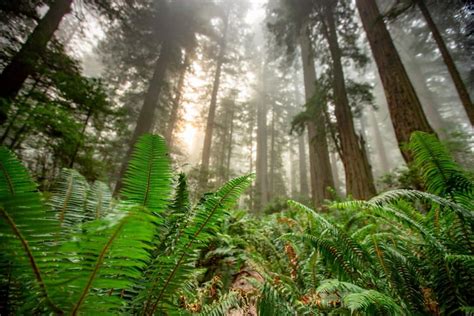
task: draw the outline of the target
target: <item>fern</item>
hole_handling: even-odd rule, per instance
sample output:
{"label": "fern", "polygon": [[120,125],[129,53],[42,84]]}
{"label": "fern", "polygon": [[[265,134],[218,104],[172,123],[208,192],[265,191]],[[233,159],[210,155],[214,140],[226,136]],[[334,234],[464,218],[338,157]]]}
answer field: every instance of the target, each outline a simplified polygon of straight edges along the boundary
{"label": "fern", "polygon": [[217,224],[225,214],[225,210],[231,207],[236,201],[240,195],[251,183],[253,175],[236,178],[230,181],[214,194],[209,196],[201,203],[196,206],[195,214],[189,225],[183,230],[174,250],[175,255],[167,257],[159,257],[155,263],[157,271],[154,274],[152,280],[148,285],[146,291],[146,297],[143,312],[146,314],[153,314],[158,308],[164,304],[174,305],[172,299],[174,294],[187,277],[189,271],[193,269],[193,263],[195,259],[195,252],[197,248],[210,239],[210,233],[216,232]]}
{"label": "fern", "polygon": [[454,162],[446,148],[441,144],[437,138],[433,135],[421,132],[414,132],[410,139],[409,148],[413,154],[415,165],[420,171],[428,192],[444,197],[448,197],[456,201],[458,196],[470,197],[472,203],[473,191],[474,187],[471,181],[467,178],[458,165]]}
{"label": "fern", "polygon": [[21,281],[30,279],[34,281],[30,285],[39,295],[37,302],[27,302],[27,306],[31,308],[41,300],[47,304],[48,308],[57,313],[61,312],[51,299],[49,293],[48,275],[55,266],[55,252],[51,245],[55,243],[55,237],[60,228],[57,222],[45,209],[40,195],[36,186],[30,178],[26,170],[11,152],[0,146],[0,213],[1,217],[0,226],[0,239],[2,256],[6,256],[6,260],[1,260],[1,269],[2,279],[8,274]]}
{"label": "fern", "polygon": [[104,218],[111,210],[112,204],[112,194],[108,186],[104,183],[96,180],[90,188],[87,194],[87,198],[85,206],[86,218],[89,220]]}
{"label": "fern", "polygon": [[53,188],[52,195],[48,203],[62,227],[68,227],[62,230],[66,232],[72,227],[77,226],[85,220],[85,202],[89,186],[85,178],[76,171],[71,169],[62,169],[59,179]]}
{"label": "fern", "polygon": [[123,199],[130,203],[144,206],[154,212],[159,213],[165,210],[170,198],[171,192],[171,182],[172,178],[170,164],[164,139],[153,135],[146,134],[141,137],[136,144],[123,181],[124,185],[123,189],[120,194]]}

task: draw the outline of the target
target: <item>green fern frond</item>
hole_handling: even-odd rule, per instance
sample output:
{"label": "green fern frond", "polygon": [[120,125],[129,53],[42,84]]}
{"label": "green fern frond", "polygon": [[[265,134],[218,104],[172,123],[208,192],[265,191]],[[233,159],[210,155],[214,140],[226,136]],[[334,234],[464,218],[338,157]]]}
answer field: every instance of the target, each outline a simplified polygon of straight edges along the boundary
{"label": "green fern frond", "polygon": [[227,315],[230,311],[234,310],[239,309],[242,304],[240,294],[235,291],[231,291],[221,296],[217,301],[210,304],[204,305],[199,315],[202,316],[218,316]]}
{"label": "green fern frond", "polygon": [[70,228],[78,225],[85,219],[85,206],[87,193],[89,189],[89,186],[85,178],[76,171],[72,169],[62,169],[58,180],[53,188],[51,197],[48,204],[54,213],[61,226],[69,229],[63,229],[63,231],[68,232]]}
{"label": "green fern frond", "polygon": [[120,194],[122,198],[131,203],[144,206],[153,211],[159,213],[163,212],[168,204],[171,195],[172,179],[170,164],[166,146],[164,139],[156,135],[146,134],[141,136],[135,145],[128,167],[123,180],[124,186]]}
{"label": "green fern frond", "polygon": [[352,293],[344,296],[343,301],[343,305],[349,309],[350,309],[352,313],[356,312],[363,313],[367,315],[408,315],[391,297],[377,291],[373,290],[365,290],[358,293]]}
{"label": "green fern frond", "polygon": [[163,304],[173,304],[172,298],[176,291],[184,281],[188,278],[189,272],[194,266],[195,251],[209,241],[212,234],[216,232],[218,228],[217,223],[224,217],[226,210],[232,206],[252,182],[253,175],[249,175],[236,178],[228,182],[214,194],[210,195],[199,204],[197,206],[194,212],[194,217],[182,232],[178,241],[174,249],[174,255],[167,257],[158,257],[154,263],[156,271],[153,275],[152,280],[145,290],[145,304],[143,309],[143,313],[148,314],[153,314]]}
{"label": "green fern frond", "polygon": [[122,312],[124,307],[123,295],[135,292],[135,287],[141,278],[141,271],[150,259],[150,243],[153,239],[157,219],[146,209],[140,206],[133,206],[122,204],[117,207],[117,212],[103,219],[90,222],[84,224],[81,231],[69,242],[64,244],[60,249],[62,257],[68,260],[61,265],[62,269],[58,273],[59,279],[68,281],[55,285],[53,294],[56,302],[61,302],[61,305],[73,315],[80,313],[108,313],[112,314]]}
{"label": "green fern frond", "polygon": [[349,282],[342,282],[338,280],[330,279],[332,280],[326,280],[318,287],[317,292],[326,295],[336,295],[336,297],[342,297],[342,303],[343,307],[350,309],[352,313],[355,312],[361,312],[367,315],[406,315],[403,309],[390,297],[380,292],[373,290],[367,290]]}
{"label": "green fern frond", "polygon": [[474,187],[473,183],[466,177],[460,167],[454,161],[445,146],[433,135],[422,132],[414,132],[411,136],[409,146],[414,158],[415,165],[421,172],[422,177],[426,187],[427,191],[433,194],[445,197],[455,198],[455,195],[466,195],[472,198]]}
{"label": "green fern frond", "polygon": [[90,188],[87,194],[87,199],[85,207],[86,215],[87,219],[91,220],[94,219],[99,219],[105,217],[111,210],[112,194],[107,184],[96,180]]}
{"label": "green fern frond", "polygon": [[[48,283],[49,279],[48,275],[55,266],[55,254],[51,245],[57,244],[55,237],[60,228],[57,221],[45,211],[42,200],[35,183],[31,180],[26,169],[11,152],[0,146],[0,245],[2,254],[6,256],[7,260],[1,260],[0,271],[3,277],[7,273],[18,279],[33,280],[30,285],[43,301],[47,303],[47,308],[58,313],[62,311],[53,303],[50,297]],[[40,303],[30,296],[26,302],[31,308],[35,308]]]}

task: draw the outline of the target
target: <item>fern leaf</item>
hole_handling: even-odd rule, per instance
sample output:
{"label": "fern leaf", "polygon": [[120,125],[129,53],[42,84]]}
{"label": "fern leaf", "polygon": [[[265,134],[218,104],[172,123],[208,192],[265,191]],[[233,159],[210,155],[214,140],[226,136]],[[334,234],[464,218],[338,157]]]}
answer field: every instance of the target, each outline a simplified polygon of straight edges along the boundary
{"label": "fern leaf", "polygon": [[[36,185],[30,178],[26,169],[16,158],[12,153],[3,147],[0,147],[0,212],[1,216],[0,225],[0,240],[2,253],[7,255],[8,261],[1,260],[2,265],[7,263],[8,267],[1,265],[0,270],[3,276],[7,270],[18,278],[32,279],[36,281],[32,285],[40,293],[39,297],[45,300],[50,310],[59,313],[60,309],[50,300],[48,284],[48,272],[55,266],[53,248],[49,245],[53,244],[54,237],[60,228],[56,221],[46,212]],[[18,249],[23,249],[19,254]]]}
{"label": "fern leaf", "polygon": [[251,183],[253,175],[234,178],[228,182],[219,190],[214,194],[208,197],[200,204],[196,208],[194,217],[189,224],[183,231],[175,248],[176,255],[168,257],[160,257],[155,267],[160,271],[155,273],[153,281],[146,290],[147,297],[145,302],[144,311],[145,314],[153,314],[162,303],[172,304],[171,297],[176,293],[176,289],[187,279],[188,271],[193,269],[194,254],[196,249],[209,241],[211,234],[217,230],[217,223],[223,218],[226,210],[232,206],[243,192]]}
{"label": "fern leaf", "polygon": [[111,210],[112,194],[108,186],[104,183],[96,180],[90,188],[87,194],[87,200],[85,206],[86,216],[89,220],[95,219],[99,219],[105,217]]}
{"label": "fern leaf", "polygon": [[48,203],[50,207],[54,212],[61,226],[69,228],[76,226],[84,220],[85,216],[85,205],[88,188],[89,190],[88,184],[84,177],[76,171],[72,169],[62,169],[59,178],[52,191],[53,194]]}
{"label": "fern leaf", "polygon": [[135,146],[123,181],[124,185],[121,195],[125,200],[133,204],[141,205],[146,207],[154,212],[163,212],[168,204],[171,192],[171,188],[172,180],[170,164],[164,139],[156,135],[146,134],[141,136]]}

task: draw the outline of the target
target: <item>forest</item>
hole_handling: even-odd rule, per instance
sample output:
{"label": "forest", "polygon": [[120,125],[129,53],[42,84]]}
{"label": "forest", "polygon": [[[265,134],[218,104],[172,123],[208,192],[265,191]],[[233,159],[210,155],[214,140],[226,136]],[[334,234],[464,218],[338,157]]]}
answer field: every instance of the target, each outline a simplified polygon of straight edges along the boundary
{"label": "forest", "polygon": [[207,315],[211,316],[352,315],[474,315],[474,117],[474,3],[470,0],[0,0],[0,315]]}

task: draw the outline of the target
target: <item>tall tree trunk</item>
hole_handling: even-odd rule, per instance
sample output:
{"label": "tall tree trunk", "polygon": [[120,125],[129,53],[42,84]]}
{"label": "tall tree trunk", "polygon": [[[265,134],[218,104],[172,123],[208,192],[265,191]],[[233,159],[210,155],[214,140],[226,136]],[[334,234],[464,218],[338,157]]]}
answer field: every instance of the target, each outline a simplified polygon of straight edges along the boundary
{"label": "tall tree trunk", "polygon": [[179,107],[180,105],[183,92],[184,85],[184,81],[186,74],[186,72],[190,62],[188,53],[187,52],[182,65],[180,69],[178,81],[176,88],[175,97],[173,98],[173,102],[171,111],[169,121],[166,132],[165,137],[168,143],[168,147],[171,149],[173,145],[173,135],[176,125],[178,118]]}
{"label": "tall tree trunk", "polygon": [[[434,133],[425,116],[418,98],[406,72],[405,68],[395,47],[378,8],[375,0],[356,0],[356,4],[375,60],[384,89],[391,117],[398,143],[401,146],[409,141],[411,133],[415,131],[422,131],[430,133]],[[403,157],[407,162],[412,159],[406,150],[402,150]]]}
{"label": "tall tree trunk", "polygon": [[122,186],[122,182],[133,148],[139,137],[146,133],[151,132],[155,121],[155,112],[160,95],[166,79],[166,71],[170,63],[172,56],[172,44],[168,41],[162,42],[162,44],[159,56],[155,63],[155,67],[153,75],[149,83],[148,89],[144,99],[144,103],[140,111],[134,132],[131,139],[127,153],[123,161],[116,186],[114,192],[117,195]]}
{"label": "tall tree trunk", "polygon": [[270,201],[274,196],[275,190],[275,174],[276,162],[275,141],[275,105],[273,102],[271,112],[272,118],[271,125],[270,146],[270,160],[269,181],[269,197]]}
{"label": "tall tree trunk", "polygon": [[469,94],[452,57],[442,37],[442,36],[433,20],[424,0],[415,0],[423,16],[424,17],[431,32],[450,74],[464,108],[471,123],[471,125],[474,125],[474,108]]}
{"label": "tall tree trunk", "polygon": [[[330,198],[330,194],[327,190],[328,187],[334,187],[334,183],[330,164],[325,121],[322,107],[318,106],[315,116],[312,121],[307,122],[309,150],[312,200],[316,208],[321,205],[325,198]],[[315,93],[316,75],[314,62],[312,54],[311,41],[310,37],[305,28],[300,37],[300,44],[302,57],[305,91],[306,101],[309,101]]]}
{"label": "tall tree trunk", "polygon": [[235,111],[234,107],[235,105],[233,101],[230,116],[230,123],[229,139],[227,151],[227,155],[226,159],[227,159],[226,163],[225,172],[225,180],[228,181],[230,177],[230,172],[231,168],[230,167],[233,143],[234,122],[234,111]]}
{"label": "tall tree trunk", "polygon": [[[305,142],[305,138],[304,134],[298,135],[298,155],[299,177],[299,196],[309,196],[308,175],[306,157]],[[294,91],[295,95],[294,96],[296,105],[299,106],[303,103],[300,96],[299,87],[297,79],[297,68],[295,68],[294,78],[293,81],[294,87]],[[292,172],[293,178],[296,178],[296,173]],[[297,107],[295,110],[295,115],[299,112]],[[292,196],[296,197],[296,193]]]}
{"label": "tall tree trunk", "polygon": [[[20,90],[27,77],[34,72],[35,65],[39,59],[43,56],[46,51],[48,43],[57,29],[63,17],[70,12],[73,0],[56,0],[51,5],[45,16],[41,19],[36,27],[18,53],[12,59],[8,65],[4,69],[0,76],[0,98],[9,99],[14,99]],[[4,123],[9,109],[9,102],[4,101],[0,103],[0,125]]]}
{"label": "tall tree trunk", "polygon": [[336,154],[335,152],[331,152],[330,155],[330,159],[331,165],[334,181],[334,188],[337,194],[342,195],[342,193],[340,189],[341,187],[341,182],[337,166],[337,161]]}
{"label": "tall tree trunk", "polygon": [[294,139],[295,138],[291,137],[288,144],[289,150],[290,170],[290,190],[291,198],[294,199],[296,198],[298,194],[297,183],[297,173],[296,166],[297,162],[294,157]]}
{"label": "tall tree trunk", "polygon": [[342,152],[343,153],[342,160],[344,165],[346,182],[346,193],[351,195],[357,199],[367,199],[373,196],[376,192],[372,177],[368,166],[369,164],[360,143],[359,138],[355,131],[354,124],[346,90],[344,74],[341,61],[342,55],[338,42],[337,33],[333,12],[329,12],[325,18],[326,24],[324,28],[324,33],[327,39],[332,60],[333,82],[335,109],[335,114],[338,124],[337,124]]}
{"label": "tall tree trunk", "polygon": [[306,149],[305,151],[306,146],[305,137],[303,133],[302,135],[298,136],[298,152],[299,160],[298,158],[299,163],[300,195],[303,196],[309,196],[308,174],[306,156]]}
{"label": "tall tree trunk", "polygon": [[372,128],[373,133],[375,141],[375,146],[377,154],[379,165],[380,163],[381,175],[382,175],[390,171],[390,166],[386,152],[386,151],[380,128],[379,127],[378,122],[375,115],[373,110],[369,111]]}
{"label": "tall tree trunk", "polygon": [[208,114],[203,147],[201,164],[200,177],[199,181],[201,186],[205,186],[207,183],[210,160],[210,156],[212,140],[217,103],[217,95],[219,90],[222,67],[224,61],[226,50],[227,42],[227,38],[229,19],[229,11],[224,20],[224,25],[223,36],[220,45],[220,50],[217,59],[216,69],[214,77],[213,87],[211,95],[211,99]]}
{"label": "tall tree trunk", "polygon": [[[253,117],[250,118],[249,135],[249,174],[252,174],[254,166],[253,165],[253,140],[254,126],[255,122],[253,118],[254,117],[255,117],[255,112],[253,112]],[[254,200],[255,185],[253,184],[252,183],[249,195],[249,209],[255,211],[254,208]]]}
{"label": "tall tree trunk", "polygon": [[444,130],[445,125],[441,116],[438,110],[435,106],[435,103],[433,98],[433,94],[428,87],[426,78],[417,60],[411,56],[415,53],[410,48],[408,43],[402,40],[397,42],[401,59],[406,61],[405,63],[408,69],[410,69],[409,76],[422,105],[423,110],[431,126],[441,138],[446,138],[446,134]]}
{"label": "tall tree trunk", "polygon": [[265,80],[266,70],[265,72],[266,65],[264,65],[262,70],[261,81],[260,97],[258,101],[257,116],[257,148],[256,171],[256,182],[258,203],[256,206],[259,210],[257,211],[261,212],[263,207],[268,203],[268,150],[267,137],[268,139],[267,130],[267,101],[265,96],[266,90]]}

